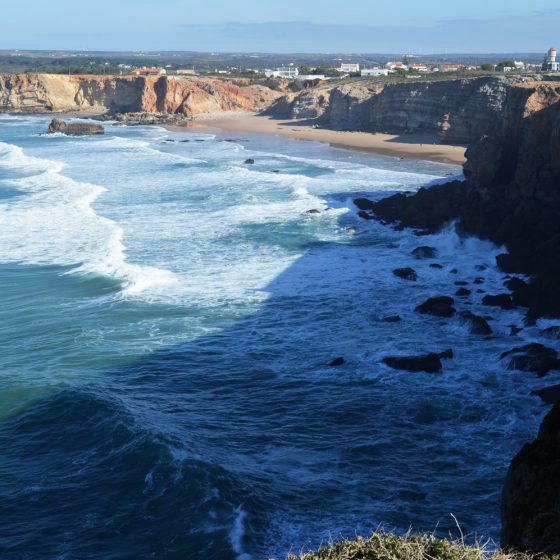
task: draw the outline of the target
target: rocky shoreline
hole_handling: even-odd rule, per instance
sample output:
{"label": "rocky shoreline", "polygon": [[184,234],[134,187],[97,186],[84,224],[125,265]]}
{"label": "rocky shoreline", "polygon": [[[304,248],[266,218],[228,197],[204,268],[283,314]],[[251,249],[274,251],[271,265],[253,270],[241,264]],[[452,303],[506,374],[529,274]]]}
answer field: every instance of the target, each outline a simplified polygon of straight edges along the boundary
{"label": "rocky shoreline", "polygon": [[[484,135],[468,149],[464,173],[466,179],[424,189],[413,195],[397,194],[379,201],[355,199],[361,218],[380,220],[397,228],[414,228],[417,234],[432,233],[453,220],[459,234],[476,236],[506,247],[508,252],[497,256],[497,264],[504,274],[504,293],[485,295],[482,304],[496,308],[509,309],[515,306],[526,308],[529,324],[542,317],[560,318],[560,173],[560,84],[526,84],[509,93],[504,110],[505,117],[493,133]],[[502,500],[502,547],[537,552],[560,553],[560,392],[556,386],[544,391],[548,402],[557,402],[542,424],[538,439],[525,446],[512,462],[505,483]],[[560,368],[557,349],[560,332],[560,324],[540,333],[550,338],[552,348],[535,342],[511,349],[501,355],[508,369],[529,372],[542,376]],[[415,311],[450,318],[456,313],[453,297],[441,296],[427,301]],[[464,316],[465,320],[482,329],[481,318]],[[514,274],[528,275],[529,283],[519,278]],[[409,280],[413,278],[414,270],[405,272]]]}

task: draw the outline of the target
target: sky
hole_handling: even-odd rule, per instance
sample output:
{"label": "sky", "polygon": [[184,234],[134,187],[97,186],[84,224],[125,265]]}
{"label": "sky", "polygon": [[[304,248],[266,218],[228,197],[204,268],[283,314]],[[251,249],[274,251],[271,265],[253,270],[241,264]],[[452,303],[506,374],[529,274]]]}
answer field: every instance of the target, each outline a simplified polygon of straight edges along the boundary
{"label": "sky", "polygon": [[415,53],[419,54],[450,53],[545,52],[552,45],[560,46],[560,5],[557,0],[370,0],[139,0],[94,0],[78,3],[74,0],[27,0],[18,2],[5,2],[0,9],[0,49],[91,50],[153,50],[170,50],[215,52],[248,52]]}

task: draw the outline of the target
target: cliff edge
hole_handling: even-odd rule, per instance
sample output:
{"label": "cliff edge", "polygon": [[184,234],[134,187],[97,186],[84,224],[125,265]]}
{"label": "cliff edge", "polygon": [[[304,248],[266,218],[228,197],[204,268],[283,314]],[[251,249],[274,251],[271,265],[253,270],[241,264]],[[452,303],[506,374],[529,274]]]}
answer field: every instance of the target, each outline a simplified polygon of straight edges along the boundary
{"label": "cliff edge", "polygon": [[290,94],[279,99],[264,113],[276,118],[299,118],[316,119],[317,124],[330,129],[399,134],[422,133],[429,134],[443,143],[465,145],[475,140],[482,134],[491,132],[500,123],[513,81],[504,77],[483,77],[466,79],[453,79],[438,81],[418,81],[387,84],[369,84],[362,82],[353,82],[335,87],[321,86],[295,94]]}
{"label": "cliff edge", "polygon": [[513,296],[516,304],[529,308],[529,316],[560,316],[560,189],[560,84],[536,82],[511,87],[501,112],[502,116],[491,132],[483,134],[467,149],[464,170],[466,181],[450,183],[429,189],[422,189],[413,196],[398,194],[381,201],[373,206],[372,211],[377,217],[412,227],[434,231],[447,221],[458,219],[458,227],[463,233],[480,237],[506,247],[509,252],[498,257],[498,264],[504,272],[529,274],[532,278],[531,286],[517,290]]}
{"label": "cliff edge", "polygon": [[144,77],[124,76],[118,77],[35,74],[0,75],[0,112],[23,113],[67,112],[98,113],[155,113],[191,116],[203,113],[227,111],[262,111],[283,94],[259,85],[239,86],[213,78],[169,77]]}

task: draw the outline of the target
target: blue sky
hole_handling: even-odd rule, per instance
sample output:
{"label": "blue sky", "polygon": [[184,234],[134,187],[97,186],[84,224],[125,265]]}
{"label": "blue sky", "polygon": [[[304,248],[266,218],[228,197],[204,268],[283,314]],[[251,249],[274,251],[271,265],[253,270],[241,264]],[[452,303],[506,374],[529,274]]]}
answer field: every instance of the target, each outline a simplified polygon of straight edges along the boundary
{"label": "blue sky", "polygon": [[269,52],[408,52],[412,53],[471,52],[542,52],[552,45],[560,45],[560,6],[557,0],[425,0],[285,0],[278,2],[267,0],[93,0],[83,3],[71,0],[28,0],[19,2],[6,2],[1,9],[2,31],[0,35],[0,49],[135,50],[175,50]]}

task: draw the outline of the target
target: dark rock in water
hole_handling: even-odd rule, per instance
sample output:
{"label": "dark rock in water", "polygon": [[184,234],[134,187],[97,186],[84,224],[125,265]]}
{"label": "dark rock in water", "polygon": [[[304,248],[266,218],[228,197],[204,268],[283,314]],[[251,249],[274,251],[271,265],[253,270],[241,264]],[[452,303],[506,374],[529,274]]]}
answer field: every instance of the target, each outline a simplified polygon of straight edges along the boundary
{"label": "dark rock in water", "polygon": [[393,270],[393,274],[398,277],[407,280],[412,281],[416,281],[418,277],[416,271],[413,269],[408,267],[406,268],[400,268]]}
{"label": "dark rock in water", "polygon": [[364,198],[358,198],[353,201],[356,206],[357,206],[359,210],[365,211],[369,211],[373,209],[375,205],[371,200]]}
{"label": "dark rock in water", "polygon": [[470,295],[471,295],[471,290],[464,288],[459,288],[456,293],[457,296],[460,297],[466,297]]}
{"label": "dark rock in water", "polygon": [[454,268],[449,271],[451,275],[452,274],[458,274],[459,270],[456,268]]}
{"label": "dark rock in water", "polygon": [[166,139],[162,142],[171,143],[177,142],[173,139]]}
{"label": "dark rock in water", "polygon": [[280,170],[272,170],[272,173],[280,173]]}
{"label": "dark rock in water", "polygon": [[412,251],[413,256],[418,259],[425,259],[436,258],[438,253],[436,248],[428,246],[419,246]]}
{"label": "dark rock in water", "polygon": [[513,460],[509,468],[503,489],[501,510],[502,524],[501,544],[503,548],[541,552],[552,555],[560,553],[560,463],[560,403],[557,403],[545,418],[539,430],[538,437],[531,443],[525,445]]}
{"label": "dark rock in water", "polygon": [[431,268],[436,269],[443,269],[443,266],[440,264],[436,263],[432,263],[428,266]]}
{"label": "dark rock in water", "polygon": [[446,296],[440,296],[438,297],[428,298],[425,302],[415,308],[415,311],[422,314],[429,314],[441,317],[452,317],[457,312],[453,306],[454,302],[453,298]]}
{"label": "dark rock in water", "polygon": [[430,353],[425,355],[400,357],[391,356],[383,358],[383,362],[391,368],[413,372],[419,372],[424,371],[430,373],[434,373],[440,371],[442,367],[441,359],[449,359],[453,357],[453,351],[450,349],[440,353]]}
{"label": "dark rock in water", "polygon": [[560,402],[560,385],[555,385],[544,388],[532,391],[530,395],[539,397],[547,404],[551,404],[553,405]]}
{"label": "dark rock in water", "polygon": [[443,224],[457,217],[458,209],[462,207],[464,184],[458,181],[454,181],[429,188],[422,188],[412,196],[400,192],[375,203],[372,209],[377,218],[392,222],[402,222],[405,227],[420,228],[432,233],[436,232]]}
{"label": "dark rock in water", "polygon": [[515,325],[508,325],[508,326],[510,329],[510,336],[516,336],[519,332],[523,331],[523,328],[518,327]]}
{"label": "dark rock in water", "polygon": [[483,264],[478,264],[480,265],[476,265],[475,268],[478,271],[483,271],[487,269],[488,267],[487,265]]}
{"label": "dark rock in water", "polygon": [[251,165],[255,163],[255,160],[251,158],[249,158],[244,161],[244,164]]}
{"label": "dark rock in water", "polygon": [[359,213],[358,211],[358,216],[363,219],[368,220],[373,220],[375,219],[374,216],[373,216],[369,214],[365,211],[360,211]]}
{"label": "dark rock in water", "polygon": [[454,285],[459,286],[467,286],[469,283],[466,281],[461,281],[459,280],[454,282]]}
{"label": "dark rock in water", "polygon": [[462,323],[468,326],[470,334],[483,335],[489,335],[493,332],[487,321],[483,318],[472,313],[468,311],[460,312],[460,319]]}
{"label": "dark rock in water", "polygon": [[526,267],[519,259],[515,257],[508,253],[497,255],[496,262],[498,266],[503,272],[508,273],[519,273],[524,271]]}
{"label": "dark rock in water", "polygon": [[486,293],[486,290],[482,289],[477,289],[477,293],[482,294]]}
{"label": "dark rock in water", "polygon": [[528,287],[527,283],[521,279],[516,277],[513,277],[505,282],[504,284],[507,289],[513,292],[524,289]]}
{"label": "dark rock in water", "polygon": [[191,141],[188,139],[183,139],[185,140],[180,140],[181,143],[187,143]]}
{"label": "dark rock in water", "polygon": [[394,315],[392,316],[388,316],[383,318],[382,320],[383,322],[392,323],[400,322],[401,321],[401,317],[398,315]]}
{"label": "dark rock in water", "polygon": [[560,326],[552,326],[542,330],[540,334],[544,337],[550,339],[556,340],[560,340]]}
{"label": "dark rock in water", "polygon": [[500,307],[505,310],[515,308],[510,295],[508,294],[499,294],[497,295],[486,295],[482,301],[483,305]]}
{"label": "dark rock in water", "polygon": [[321,213],[320,210],[316,209],[311,209],[305,212],[308,214],[319,214]]}
{"label": "dark rock in water", "polygon": [[49,125],[48,129],[48,133],[61,133],[72,136],[97,135],[101,135],[105,133],[103,126],[96,123],[85,123],[81,122],[77,123],[68,123],[61,119],[53,119]]}
{"label": "dark rock in water", "polygon": [[334,359],[329,363],[330,368],[331,367],[336,367],[344,365],[345,361],[346,360],[342,357],[338,357]]}
{"label": "dark rock in water", "polygon": [[524,346],[515,348],[502,354],[499,359],[509,358],[507,369],[531,372],[537,373],[540,378],[545,375],[551,370],[560,368],[557,351],[551,348],[546,347],[539,343],[532,343]]}
{"label": "dark rock in water", "polygon": [[479,285],[483,284],[485,280],[481,277],[477,277],[473,282],[475,284]]}

